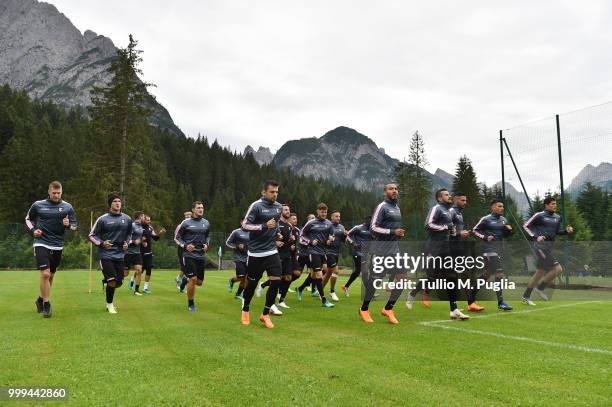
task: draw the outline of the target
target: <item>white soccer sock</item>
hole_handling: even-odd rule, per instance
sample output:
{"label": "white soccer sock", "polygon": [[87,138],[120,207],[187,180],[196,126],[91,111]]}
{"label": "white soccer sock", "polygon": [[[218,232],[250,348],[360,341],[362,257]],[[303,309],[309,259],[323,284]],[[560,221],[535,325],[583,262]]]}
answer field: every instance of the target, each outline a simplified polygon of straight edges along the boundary
{"label": "white soccer sock", "polygon": [[144,285],[144,289],[147,290],[148,288],[149,283],[145,281]]}
{"label": "white soccer sock", "polygon": [[134,276],[132,276],[130,280],[130,284],[132,284],[134,281]]}

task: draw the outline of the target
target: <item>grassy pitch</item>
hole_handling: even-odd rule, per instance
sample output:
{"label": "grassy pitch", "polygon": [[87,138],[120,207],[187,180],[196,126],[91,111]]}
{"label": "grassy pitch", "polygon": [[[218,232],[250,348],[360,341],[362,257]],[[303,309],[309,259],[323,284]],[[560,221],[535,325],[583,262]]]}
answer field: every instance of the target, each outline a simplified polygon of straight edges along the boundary
{"label": "grassy pitch", "polygon": [[266,331],[257,320],[264,298],[253,299],[250,327],[240,325],[240,303],[225,289],[230,272],[207,272],[205,286],[196,292],[197,313],[187,313],[185,295],[178,293],[173,281],[176,272],[155,270],[151,286],[152,296],[135,297],[123,286],[114,297],[119,314],[106,314],[99,272],[94,272],[94,292],[87,294],[88,274],[83,271],[58,271],[52,297],[54,316],[47,320],[35,312],[34,301],[37,295],[38,272],[0,272],[0,386],[67,386],[71,405],[310,405],[396,405],[609,405],[612,395],[612,302],[555,300],[530,308],[512,300],[515,311],[503,314],[490,303],[483,303],[488,309],[469,322],[448,322],[448,305],[438,301],[426,310],[418,302],[410,312],[399,302],[395,309],[400,325],[390,326],[379,313],[383,303],[375,301],[370,308],[376,324],[365,325],[356,314],[360,302],[359,283],[354,284],[351,298],[342,297],[334,309],[323,309],[318,300],[306,294],[300,304],[291,293],[287,302],[292,308],[274,319],[275,329]]}

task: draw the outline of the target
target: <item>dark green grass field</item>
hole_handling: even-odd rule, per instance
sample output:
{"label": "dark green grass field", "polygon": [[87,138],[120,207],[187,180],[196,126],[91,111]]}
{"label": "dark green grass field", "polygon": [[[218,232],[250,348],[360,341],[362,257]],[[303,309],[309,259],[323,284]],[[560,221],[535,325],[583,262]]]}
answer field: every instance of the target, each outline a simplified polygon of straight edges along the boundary
{"label": "dark green grass field", "polygon": [[[510,405],[610,405],[612,398],[612,301],[563,300],[561,296],[530,309],[514,300],[515,311],[501,315],[490,302],[486,311],[468,322],[449,322],[447,303],[435,302],[429,310],[418,304],[409,312],[401,301],[396,308],[400,325],[390,326],[379,314],[382,302],[374,302],[371,308],[376,324],[367,325],[358,320],[359,289],[356,283],[350,298],[343,297],[334,309],[324,309],[308,294],[300,304],[291,294],[287,302],[293,307],[280,317],[274,317],[275,329],[266,331],[257,320],[264,298],[253,299],[250,327],[241,326],[239,302],[225,290],[230,272],[207,272],[205,287],[196,293],[197,313],[187,313],[185,296],[177,292],[173,282],[175,272],[154,271],[151,296],[135,297],[123,286],[114,298],[119,314],[106,314],[99,272],[94,273],[94,292],[88,294],[88,272],[60,271],[56,277],[52,299],[54,316],[46,320],[35,312],[34,301],[37,295],[38,272],[0,272],[0,386],[67,386],[70,405],[96,405],[370,405],[374,406],[435,405],[451,406]],[[4,405],[28,405],[6,401]]]}

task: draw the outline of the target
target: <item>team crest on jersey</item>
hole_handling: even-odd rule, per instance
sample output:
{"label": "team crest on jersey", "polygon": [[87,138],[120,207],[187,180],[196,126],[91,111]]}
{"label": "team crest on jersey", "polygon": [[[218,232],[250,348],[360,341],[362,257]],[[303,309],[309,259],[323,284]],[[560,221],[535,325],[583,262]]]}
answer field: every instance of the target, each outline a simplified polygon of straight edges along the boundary
{"label": "team crest on jersey", "polygon": [[121,222],[123,224],[125,224],[125,219],[122,219]]}
{"label": "team crest on jersey", "polygon": [[59,209],[59,212],[62,212],[63,210],[63,209],[61,206]]}

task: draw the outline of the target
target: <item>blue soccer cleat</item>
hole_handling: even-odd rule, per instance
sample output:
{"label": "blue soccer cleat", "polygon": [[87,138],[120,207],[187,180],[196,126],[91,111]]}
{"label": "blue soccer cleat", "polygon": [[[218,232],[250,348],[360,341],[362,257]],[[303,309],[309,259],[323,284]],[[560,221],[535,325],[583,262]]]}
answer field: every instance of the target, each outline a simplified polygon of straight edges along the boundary
{"label": "blue soccer cleat", "polygon": [[509,305],[502,301],[498,305],[498,309],[506,311],[510,311],[513,310],[513,307]]}
{"label": "blue soccer cleat", "polygon": [[189,305],[188,308],[189,312],[195,312],[196,310],[196,309],[195,305]]}
{"label": "blue soccer cleat", "polygon": [[336,305],[328,301],[324,301],[326,302],[322,303],[322,307],[327,308],[332,308]]}

